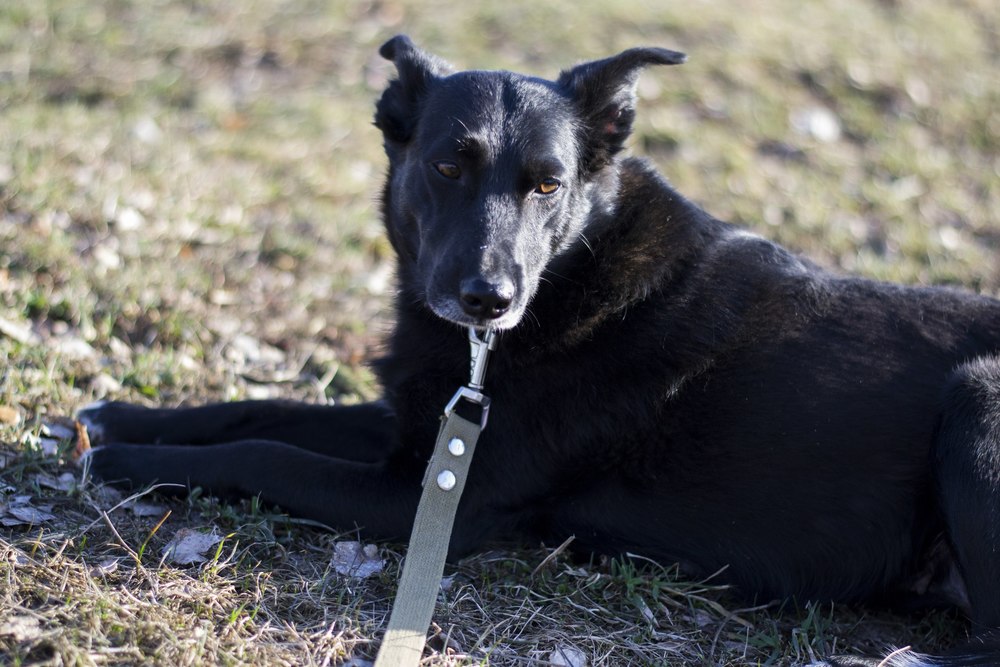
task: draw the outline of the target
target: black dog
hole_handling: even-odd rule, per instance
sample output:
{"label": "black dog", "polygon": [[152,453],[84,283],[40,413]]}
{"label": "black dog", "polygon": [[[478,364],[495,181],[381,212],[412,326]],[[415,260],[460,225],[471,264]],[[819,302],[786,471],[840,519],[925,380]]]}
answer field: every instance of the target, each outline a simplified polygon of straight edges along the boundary
{"label": "black dog", "polygon": [[[965,608],[983,638],[964,652],[961,665],[1000,665],[1000,356],[1000,301],[945,289],[909,288],[832,275],[763,239],[719,221],[682,198],[642,160],[618,158],[635,116],[635,80],[644,66],[681,63],[683,54],[644,47],[567,70],[554,82],[504,72],[458,71],[398,36],[380,49],[399,71],[377,104],[375,123],[383,133],[390,166],[383,201],[386,228],[399,258],[395,330],[378,369],[386,399],[348,408],[259,401],[157,411],[112,402],[80,415],[101,443],[90,458],[94,473],[107,480],[179,482],[221,493],[255,494],[290,511],[346,530],[358,525],[368,537],[400,540],[408,536],[442,407],[468,376],[467,327],[496,329],[500,336],[487,383],[493,406],[457,517],[450,553],[462,555],[497,537],[557,543],[572,534],[582,549],[640,553],[698,576],[718,572],[748,597],[853,601],[911,594]],[[890,664],[918,664],[913,654]],[[843,658],[836,664],[875,664]]]}

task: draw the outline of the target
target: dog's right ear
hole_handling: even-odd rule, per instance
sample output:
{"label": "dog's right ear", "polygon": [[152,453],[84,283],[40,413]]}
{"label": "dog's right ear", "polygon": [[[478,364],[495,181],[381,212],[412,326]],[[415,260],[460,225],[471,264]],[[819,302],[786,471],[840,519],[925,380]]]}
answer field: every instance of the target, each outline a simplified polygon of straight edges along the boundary
{"label": "dog's right ear", "polygon": [[382,57],[394,62],[399,76],[390,83],[377,103],[374,123],[383,133],[387,141],[400,144],[408,142],[419,117],[422,99],[433,82],[452,73],[454,69],[443,60],[420,49],[405,35],[397,35],[381,46],[379,52]]}

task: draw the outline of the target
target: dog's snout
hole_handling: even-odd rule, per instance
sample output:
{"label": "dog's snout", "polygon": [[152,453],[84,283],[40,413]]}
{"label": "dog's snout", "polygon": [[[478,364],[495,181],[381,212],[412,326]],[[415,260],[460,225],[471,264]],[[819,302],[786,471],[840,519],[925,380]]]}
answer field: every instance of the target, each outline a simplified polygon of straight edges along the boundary
{"label": "dog's snout", "polygon": [[487,319],[496,319],[503,315],[511,306],[514,294],[514,286],[512,281],[506,278],[494,283],[478,277],[463,280],[460,286],[460,303],[464,312],[473,317]]}

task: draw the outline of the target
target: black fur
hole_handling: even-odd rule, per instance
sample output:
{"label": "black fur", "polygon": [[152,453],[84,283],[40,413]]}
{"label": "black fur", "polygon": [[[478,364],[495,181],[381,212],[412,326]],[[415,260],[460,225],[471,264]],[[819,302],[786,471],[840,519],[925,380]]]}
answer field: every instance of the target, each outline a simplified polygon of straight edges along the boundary
{"label": "black fur", "polygon": [[[323,407],[277,402],[224,404],[173,410],[150,410],[113,402],[80,415],[103,446],[90,457],[95,473],[108,480],[179,482],[221,493],[256,494],[297,514],[384,540],[407,538],[442,407],[468,376],[467,325],[501,330],[487,381],[493,407],[462,501],[450,548],[456,557],[501,537],[554,544],[573,534],[580,549],[615,553],[636,552],[666,563],[679,562],[691,577],[717,572],[748,597],[854,601],[903,594],[950,601],[966,609],[978,629],[1000,628],[1000,301],[950,289],[905,287],[830,274],[771,243],[713,218],[683,198],[642,160],[616,158],[632,125],[636,76],[645,65],[681,63],[683,55],[660,49],[636,49],[564,72],[554,83],[507,72],[459,72],[398,36],[380,50],[399,70],[375,110],[390,161],[382,205],[388,234],[399,256],[397,324],[378,370],[386,395],[380,403],[353,407]],[[1000,651],[986,634],[961,664],[998,664]]]}

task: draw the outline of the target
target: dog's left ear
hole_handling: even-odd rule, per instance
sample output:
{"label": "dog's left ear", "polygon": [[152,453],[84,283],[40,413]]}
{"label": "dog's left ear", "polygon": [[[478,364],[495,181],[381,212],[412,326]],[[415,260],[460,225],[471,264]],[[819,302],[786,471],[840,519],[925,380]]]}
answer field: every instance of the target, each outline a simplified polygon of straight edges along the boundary
{"label": "dog's left ear", "polygon": [[383,133],[387,141],[402,144],[408,142],[419,117],[421,102],[430,86],[437,80],[452,73],[454,68],[443,60],[418,48],[407,35],[397,35],[382,45],[379,52],[382,57],[395,63],[399,77],[391,82],[376,105],[375,124]]}
{"label": "dog's left ear", "polygon": [[636,85],[640,72],[648,65],[673,65],[685,62],[686,54],[659,48],[632,48],[612,57],[579,65],[561,74],[557,83],[577,105],[587,133],[585,163],[589,171],[595,171],[610,163],[614,155],[622,149],[631,129],[635,117]]}

